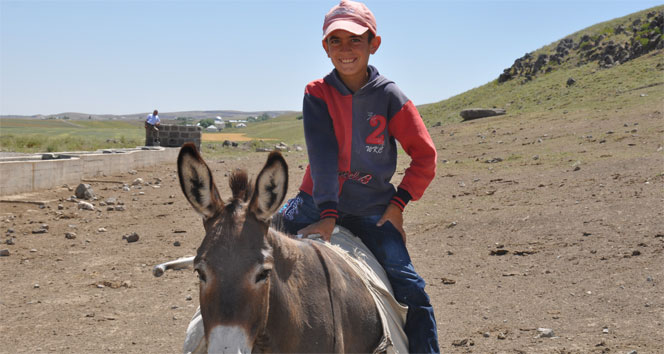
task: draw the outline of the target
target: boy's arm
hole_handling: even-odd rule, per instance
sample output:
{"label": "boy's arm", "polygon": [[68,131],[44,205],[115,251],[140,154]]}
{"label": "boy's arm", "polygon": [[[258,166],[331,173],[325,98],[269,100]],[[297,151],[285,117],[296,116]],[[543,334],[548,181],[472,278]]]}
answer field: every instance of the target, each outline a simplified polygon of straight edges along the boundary
{"label": "boy's arm", "polygon": [[420,199],[426,189],[435,176],[437,153],[432,140],[417,110],[411,100],[405,103],[399,112],[393,116],[388,125],[389,133],[397,139],[405,151],[411,158],[410,166],[406,170],[403,178],[391,202],[402,210],[410,200],[416,200]]}
{"label": "boy's arm", "polygon": [[321,212],[321,219],[331,217],[336,220],[338,216],[337,208],[339,188],[338,171],[338,145],[332,121],[325,101],[311,94],[308,86],[303,103],[303,118],[305,138],[308,152],[309,162],[313,184],[313,197],[314,201]]}

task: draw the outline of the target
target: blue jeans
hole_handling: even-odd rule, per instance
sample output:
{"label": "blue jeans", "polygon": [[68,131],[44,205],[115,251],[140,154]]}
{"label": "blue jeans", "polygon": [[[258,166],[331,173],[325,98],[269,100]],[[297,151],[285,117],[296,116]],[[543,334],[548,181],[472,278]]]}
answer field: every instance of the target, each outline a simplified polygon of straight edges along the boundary
{"label": "blue jeans", "polygon": [[[425,291],[425,282],[415,271],[401,235],[397,229],[389,222],[380,227],[375,225],[383,215],[358,216],[340,213],[338,224],[348,229],[363,241],[384,268],[394,291],[396,300],[408,306],[408,312],[404,329],[409,341],[409,353],[439,353],[436,323],[432,306],[429,298]],[[286,203],[279,212],[281,212],[284,231],[291,234],[296,234],[298,230],[318,221],[320,217],[320,213],[311,196],[304,192],[300,192],[297,196]]]}

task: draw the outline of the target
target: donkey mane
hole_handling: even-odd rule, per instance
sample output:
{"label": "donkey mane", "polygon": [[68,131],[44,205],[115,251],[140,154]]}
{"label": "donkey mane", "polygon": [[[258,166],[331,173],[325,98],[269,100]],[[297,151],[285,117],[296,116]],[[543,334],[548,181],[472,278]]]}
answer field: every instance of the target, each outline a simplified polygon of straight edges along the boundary
{"label": "donkey mane", "polygon": [[231,190],[232,194],[232,200],[238,200],[246,202],[250,199],[253,193],[253,186],[249,183],[249,179],[246,170],[241,169],[237,169],[232,172],[229,178],[229,186]]}

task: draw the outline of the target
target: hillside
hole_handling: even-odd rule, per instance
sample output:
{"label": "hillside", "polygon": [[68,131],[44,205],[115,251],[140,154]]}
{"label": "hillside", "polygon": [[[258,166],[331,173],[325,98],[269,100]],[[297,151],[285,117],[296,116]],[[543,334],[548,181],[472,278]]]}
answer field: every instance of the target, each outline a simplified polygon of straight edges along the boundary
{"label": "hillside", "polygon": [[[240,119],[252,116],[259,116],[265,113],[273,117],[289,113],[291,111],[246,111],[224,110],[209,110],[201,111],[159,112],[160,118],[164,120],[174,120],[179,117],[183,117],[192,118],[197,120],[210,118],[214,118],[218,116],[228,119]],[[1,115],[0,119],[58,119],[81,120],[143,120],[147,114],[152,113],[147,111],[142,113],[134,113],[122,115],[104,114],[94,114],[74,112],[66,112],[55,114],[44,115],[40,114],[28,116],[14,115]]]}
{"label": "hillside", "polygon": [[[663,51],[664,43],[662,32],[664,5],[591,26],[516,59],[513,65],[489,83],[440,102],[418,107],[428,126],[446,122],[462,121],[459,112],[464,109],[476,107],[506,109],[508,115],[532,112],[559,112],[582,109],[598,109],[627,108],[646,103],[661,101],[664,96],[663,84],[664,58]],[[644,88],[643,96],[634,96],[633,91]]]}

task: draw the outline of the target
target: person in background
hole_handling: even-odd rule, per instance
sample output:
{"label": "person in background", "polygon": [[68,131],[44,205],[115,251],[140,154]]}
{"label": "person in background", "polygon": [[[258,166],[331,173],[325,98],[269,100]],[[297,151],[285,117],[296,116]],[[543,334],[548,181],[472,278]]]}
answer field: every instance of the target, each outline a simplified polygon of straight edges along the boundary
{"label": "person in background", "polygon": [[145,145],[148,146],[160,146],[159,137],[159,131],[160,119],[158,115],[158,110],[155,109],[152,114],[148,115],[145,121],[146,136],[146,140]]}
{"label": "person in background", "polygon": [[[370,56],[377,51],[381,43],[381,37],[376,35],[376,23],[373,13],[362,3],[343,0],[329,11],[324,20],[322,44],[335,69],[328,75],[307,85],[303,102],[303,119],[309,162],[299,193],[280,210],[282,227],[287,233],[303,235],[320,234],[325,241],[329,241],[335,225],[341,225],[360,238],[376,257],[385,270],[393,288],[396,300],[409,306],[404,330],[408,338],[410,353],[439,353],[436,322],[430,299],[425,290],[425,281],[415,270],[406,247],[406,234],[403,228],[403,211],[409,201],[419,199],[435,176],[437,152],[430,136],[413,102],[406,97],[394,82],[381,75],[376,68],[368,64]],[[390,182],[396,170],[397,154],[397,140],[412,160],[397,188]]]}

